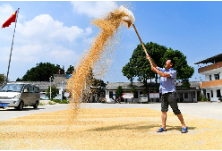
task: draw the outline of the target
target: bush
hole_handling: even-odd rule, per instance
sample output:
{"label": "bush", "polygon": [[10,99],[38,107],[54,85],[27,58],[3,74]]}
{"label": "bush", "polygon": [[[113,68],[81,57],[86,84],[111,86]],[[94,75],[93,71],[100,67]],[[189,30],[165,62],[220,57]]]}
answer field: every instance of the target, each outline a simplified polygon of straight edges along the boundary
{"label": "bush", "polygon": [[69,103],[68,100],[64,100],[66,99],[62,100],[62,103],[61,100],[50,100],[56,103],[64,104],[68,104]]}
{"label": "bush", "polygon": [[41,102],[40,101],[39,106],[42,106],[46,104]]}
{"label": "bush", "polygon": [[56,103],[52,101],[49,101],[49,105],[55,105]]}

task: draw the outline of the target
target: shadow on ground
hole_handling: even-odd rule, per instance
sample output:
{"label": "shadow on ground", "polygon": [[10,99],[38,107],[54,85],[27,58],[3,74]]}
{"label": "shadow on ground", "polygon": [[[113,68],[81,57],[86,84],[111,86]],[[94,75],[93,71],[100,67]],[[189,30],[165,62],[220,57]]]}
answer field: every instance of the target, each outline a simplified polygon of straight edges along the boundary
{"label": "shadow on ground", "polygon": [[[124,125],[120,125],[110,126],[106,126],[98,128],[87,130],[88,131],[106,131],[121,130],[121,129],[124,130],[148,130],[154,128],[156,128],[157,131],[161,126],[160,124],[155,124],[144,126],[139,126],[139,124],[132,124],[130,125],[126,124]],[[172,131],[176,130],[181,131],[181,128],[183,127],[179,126],[173,126],[167,125],[166,128],[167,126],[167,131]],[[195,127],[189,127],[189,130],[194,130],[197,128]]]}

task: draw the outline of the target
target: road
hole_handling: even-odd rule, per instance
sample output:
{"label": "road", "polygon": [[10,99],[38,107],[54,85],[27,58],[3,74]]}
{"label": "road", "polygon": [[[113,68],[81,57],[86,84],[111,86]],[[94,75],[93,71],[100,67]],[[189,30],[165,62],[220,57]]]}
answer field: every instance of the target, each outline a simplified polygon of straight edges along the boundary
{"label": "road", "polygon": [[[183,114],[191,115],[192,116],[208,118],[212,119],[221,120],[222,122],[222,103],[215,102],[211,103],[207,102],[202,102],[200,103],[180,103],[178,104],[179,108]],[[18,111],[13,108],[1,109],[0,110],[0,121],[25,116],[32,114],[39,113],[52,112],[64,110],[68,109],[68,106],[65,104],[56,104],[54,105],[47,105],[41,106],[40,105],[38,109],[33,109],[33,107],[27,107],[22,111]],[[160,111],[160,103],[144,104],[112,104],[92,103],[88,103],[86,104],[82,104],[81,108],[93,108],[97,109],[114,108],[149,108],[151,109]],[[169,106],[169,112],[172,112],[172,110]]]}

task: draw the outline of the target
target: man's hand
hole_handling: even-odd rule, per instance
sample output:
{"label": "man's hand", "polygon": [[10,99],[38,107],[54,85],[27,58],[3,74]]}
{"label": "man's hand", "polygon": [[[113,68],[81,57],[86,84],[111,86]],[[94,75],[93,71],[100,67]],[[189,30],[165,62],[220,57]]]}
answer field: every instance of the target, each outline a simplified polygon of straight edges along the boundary
{"label": "man's hand", "polygon": [[148,55],[146,55],[146,57],[148,60],[152,58]]}

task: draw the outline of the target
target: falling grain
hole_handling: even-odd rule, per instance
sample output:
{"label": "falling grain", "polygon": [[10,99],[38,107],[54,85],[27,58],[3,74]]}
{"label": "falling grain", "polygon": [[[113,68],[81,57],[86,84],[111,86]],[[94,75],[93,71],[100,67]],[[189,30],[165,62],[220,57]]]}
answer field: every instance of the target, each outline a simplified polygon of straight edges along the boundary
{"label": "falling grain", "polygon": [[104,17],[100,19],[96,19],[93,21],[93,25],[94,24],[101,29],[101,32],[97,35],[95,40],[93,44],[92,45],[90,50],[84,53],[82,58],[77,66],[76,70],[74,71],[73,75],[68,81],[67,89],[68,89],[71,95],[70,108],[70,113],[73,119],[76,116],[77,112],[80,107],[80,105],[89,94],[89,89],[86,88],[91,85],[91,79],[89,79],[89,76],[91,69],[97,70],[97,76],[102,76],[106,72],[107,66],[107,65],[109,65],[104,62],[106,54],[112,51],[116,43],[115,37],[114,35],[118,33],[118,29],[120,26],[122,17],[126,16],[125,13],[116,10],[112,12],[111,12]]}

